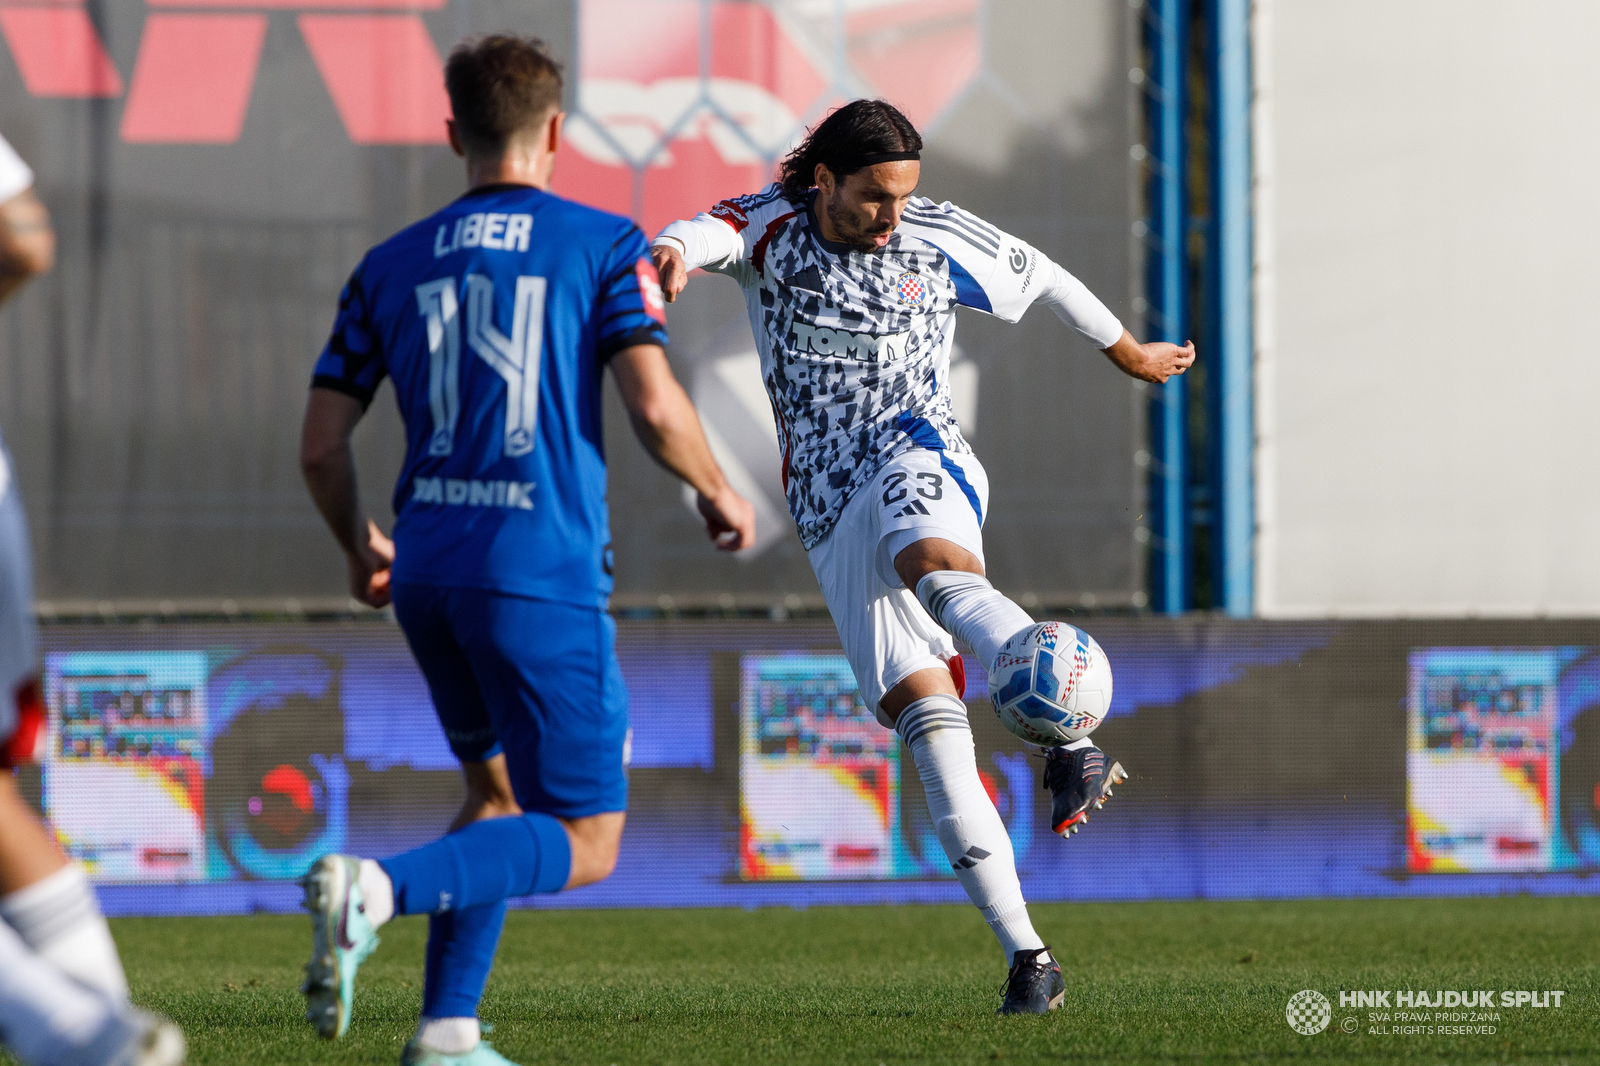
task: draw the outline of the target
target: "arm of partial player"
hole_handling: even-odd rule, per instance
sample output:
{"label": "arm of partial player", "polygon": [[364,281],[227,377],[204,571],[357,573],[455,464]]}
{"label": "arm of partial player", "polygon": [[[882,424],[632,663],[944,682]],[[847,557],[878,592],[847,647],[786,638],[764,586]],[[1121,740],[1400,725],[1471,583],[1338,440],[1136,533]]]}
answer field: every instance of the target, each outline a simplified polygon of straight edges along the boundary
{"label": "arm of partial player", "polygon": [[708,213],[702,212],[693,219],[675,221],[666,226],[651,245],[652,258],[657,268],[665,299],[672,303],[686,285],[689,272],[695,269],[723,269],[738,261],[744,254],[743,238],[732,226]]}
{"label": "arm of partial player", "polygon": [[688,484],[697,493],[697,506],[720,550],[736,551],[754,544],[754,511],[751,504],[731,488],[712,454],[693,403],[672,372],[661,346],[645,343],[620,350],[609,361],[623,403],[639,441],[656,462]]}
{"label": "arm of partial player", "polygon": [[1037,301],[1047,303],[1060,319],[1102,350],[1119,369],[1137,379],[1161,384],[1172,376],[1181,374],[1194,362],[1195,354],[1192,341],[1181,347],[1165,342],[1140,343],[1122,325],[1117,317],[1078,279],[1040,253],[1037,268],[1042,275]]}

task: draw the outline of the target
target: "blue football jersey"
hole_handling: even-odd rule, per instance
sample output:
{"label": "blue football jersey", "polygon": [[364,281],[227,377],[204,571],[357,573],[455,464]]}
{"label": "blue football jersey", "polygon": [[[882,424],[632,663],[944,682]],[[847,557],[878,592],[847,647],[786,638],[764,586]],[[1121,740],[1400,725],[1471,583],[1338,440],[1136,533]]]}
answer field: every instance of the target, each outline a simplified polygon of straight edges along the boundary
{"label": "blue football jersey", "polygon": [[664,303],[643,233],[630,221],[527,186],[482,186],[367,252],[341,294],[335,326],[315,369],[312,385],[345,392],[367,405],[385,374],[392,378],[406,431],[407,454],[394,495],[397,581],[468,587],[602,607],[613,586],[601,419],[602,372],[609,357],[626,346],[667,343]]}

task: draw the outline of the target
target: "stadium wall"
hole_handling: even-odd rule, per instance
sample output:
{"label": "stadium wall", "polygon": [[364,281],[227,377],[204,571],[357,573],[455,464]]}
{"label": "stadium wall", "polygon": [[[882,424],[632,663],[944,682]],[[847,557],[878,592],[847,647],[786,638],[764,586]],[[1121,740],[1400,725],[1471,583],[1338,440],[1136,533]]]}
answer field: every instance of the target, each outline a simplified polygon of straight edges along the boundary
{"label": "stadium wall", "polygon": [[[1133,775],[1082,833],[1065,842],[1050,834],[1038,763],[993,717],[977,663],[967,662],[969,704],[982,772],[1011,833],[1028,898],[1049,900],[1593,893],[1600,857],[1600,622],[1290,622],[1098,617],[1090,625],[1117,670],[1114,709],[1095,739]],[[381,621],[308,624],[49,625],[45,631],[50,757],[29,783],[68,849],[89,866],[109,912],[125,914],[291,911],[298,905],[294,877],[325,850],[384,856],[433,838],[449,823],[461,798],[459,776],[399,630]],[[860,704],[830,624],[734,620],[621,622],[618,650],[632,699],[631,807],[618,870],[606,883],[528,903],[543,907],[805,905],[953,901],[962,898],[929,823],[918,779],[897,742]]]}
{"label": "stadium wall", "polygon": [[1589,58],[1600,27],[1600,7],[1574,0],[1525,3],[1360,0],[1335,4],[1255,0],[1258,431],[1258,609],[1267,616],[1593,615],[1600,612],[1599,498],[1582,488],[1599,368],[1579,340],[1600,327],[1600,269],[1588,254],[1600,228],[1590,177],[1600,163],[1600,144],[1584,134],[1600,93],[1600,75]]}
{"label": "stadium wall", "polygon": [[[32,165],[61,239],[57,270],[27,287],[0,317],[0,418],[30,511],[39,594],[47,613],[313,612],[345,606],[343,564],[302,486],[295,453],[311,367],[331,325],[340,287],[367,248],[463,192],[463,166],[445,145],[441,56],[465,35],[507,29],[544,37],[567,66],[569,116],[554,191],[636,218],[648,231],[770,182],[776,161],[831,107],[855,96],[889,96],[927,133],[922,192],[963,205],[1063,262],[1130,323],[1137,296],[1135,162],[1134,16],[1121,0],[938,0],[910,3],[857,0],[369,0],[361,15],[283,1],[248,10],[174,12],[136,0],[10,7],[0,14],[0,130]],[[1134,385],[1044,309],[1014,327],[963,312],[951,376],[957,414],[989,470],[992,514],[987,533],[996,580],[1028,602],[1137,607],[1144,599],[1143,413]],[[729,280],[701,276],[669,311],[673,364],[699,406],[718,457],[758,511],[758,543],[734,562],[709,549],[695,509],[632,440],[614,397],[607,412],[618,604],[638,606],[820,606],[820,594],[784,506],[775,433],[741,294]],[[405,443],[386,388],[354,438],[367,510],[384,523]]]}

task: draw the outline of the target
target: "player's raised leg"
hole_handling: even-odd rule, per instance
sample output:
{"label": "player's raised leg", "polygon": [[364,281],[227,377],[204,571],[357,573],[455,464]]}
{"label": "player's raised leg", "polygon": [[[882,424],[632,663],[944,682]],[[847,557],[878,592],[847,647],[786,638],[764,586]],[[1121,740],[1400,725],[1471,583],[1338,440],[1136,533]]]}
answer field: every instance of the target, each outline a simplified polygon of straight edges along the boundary
{"label": "player's raised leg", "polygon": [[[894,554],[894,570],[907,587],[915,589],[919,601],[940,626],[970,646],[992,675],[1001,647],[1034,625],[1034,621],[1021,607],[994,588],[984,575],[983,561],[960,544],[935,536],[916,540]],[[1089,808],[1102,806],[1120,775],[1120,765],[1111,764],[1087,736],[1066,745],[1046,749],[1045,786],[1053,793],[1051,829],[1064,837],[1078,831],[1087,822]]]}

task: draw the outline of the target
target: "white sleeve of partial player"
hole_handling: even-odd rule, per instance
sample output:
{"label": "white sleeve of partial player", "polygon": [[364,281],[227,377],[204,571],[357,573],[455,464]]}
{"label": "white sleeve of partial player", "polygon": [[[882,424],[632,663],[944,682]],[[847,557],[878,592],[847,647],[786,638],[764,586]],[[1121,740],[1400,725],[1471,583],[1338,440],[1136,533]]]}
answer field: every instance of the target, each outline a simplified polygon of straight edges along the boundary
{"label": "white sleeve of partial player", "polygon": [[4,138],[0,136],[0,203],[7,202],[34,185],[34,174],[27,165]]}
{"label": "white sleeve of partial player", "polygon": [[693,219],[675,221],[667,225],[653,241],[652,246],[665,244],[681,246],[686,265],[691,269],[701,268],[715,270],[728,267],[743,257],[745,246],[740,235],[732,226],[708,213],[702,212]]}
{"label": "white sleeve of partial player", "polygon": [[1112,346],[1122,335],[1124,328],[1120,321],[1082,282],[1040,253],[1037,267],[1041,277],[1037,300],[1048,304],[1061,320],[1081,334],[1098,348],[1104,349]]}

